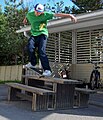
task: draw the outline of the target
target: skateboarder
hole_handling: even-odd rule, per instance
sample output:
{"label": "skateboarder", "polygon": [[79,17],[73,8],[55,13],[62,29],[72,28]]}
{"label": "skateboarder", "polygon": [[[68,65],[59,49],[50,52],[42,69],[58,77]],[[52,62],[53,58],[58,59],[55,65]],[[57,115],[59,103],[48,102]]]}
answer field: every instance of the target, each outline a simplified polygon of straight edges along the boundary
{"label": "skateboarder", "polygon": [[38,47],[38,52],[41,63],[42,66],[44,71],[43,74],[45,76],[50,76],[52,74],[48,59],[46,53],[46,46],[48,34],[47,25],[47,21],[51,19],[53,19],[54,15],[56,17],[66,17],[71,18],[72,21],[76,23],[77,21],[76,17],[72,16],[74,15],[69,14],[59,13],[45,12],[44,10],[44,6],[41,4],[36,4],[34,8],[34,11],[32,12],[27,13],[26,17],[24,18],[23,22],[25,25],[28,21],[31,25],[31,37],[29,38],[27,48],[28,46],[29,59],[29,63],[24,66],[28,67],[32,67],[31,68],[35,67],[35,66],[37,63],[35,53],[35,48]]}

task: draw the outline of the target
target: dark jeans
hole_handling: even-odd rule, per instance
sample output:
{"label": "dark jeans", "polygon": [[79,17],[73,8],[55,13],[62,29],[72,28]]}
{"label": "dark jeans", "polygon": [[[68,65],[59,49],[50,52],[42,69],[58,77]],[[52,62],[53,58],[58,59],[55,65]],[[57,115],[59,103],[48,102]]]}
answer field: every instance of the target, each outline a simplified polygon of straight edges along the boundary
{"label": "dark jeans", "polygon": [[43,34],[42,34],[38,36],[31,36],[28,41],[28,45],[27,48],[28,46],[29,60],[34,67],[37,63],[37,60],[35,54],[35,49],[38,48],[38,53],[41,63],[42,66],[44,70],[52,70],[50,68],[48,59],[46,54],[46,50],[47,36]]}

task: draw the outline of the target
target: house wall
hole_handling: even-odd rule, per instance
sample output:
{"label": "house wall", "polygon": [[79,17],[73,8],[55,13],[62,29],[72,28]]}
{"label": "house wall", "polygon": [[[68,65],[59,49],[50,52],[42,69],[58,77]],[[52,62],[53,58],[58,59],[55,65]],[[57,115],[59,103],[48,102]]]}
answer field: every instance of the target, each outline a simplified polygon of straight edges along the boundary
{"label": "house wall", "polygon": [[[89,83],[90,81],[90,77],[91,73],[94,68],[94,65],[89,63],[90,64],[72,64],[70,67],[71,74],[71,78],[76,80],[80,80],[86,83]],[[100,73],[100,77],[102,84],[103,82],[103,64],[99,64],[99,66],[102,68],[99,69]]]}
{"label": "house wall", "polygon": [[[70,31],[64,31],[60,32],[61,36],[60,37],[62,39],[59,39],[59,37],[58,33],[52,33],[53,37],[49,37],[49,41],[55,41],[56,41],[56,44],[52,43],[52,44],[56,45],[53,50],[55,51],[53,53],[52,49],[50,52],[49,45],[50,44],[48,41],[48,45],[47,53],[48,55],[48,50],[50,55],[55,55],[49,60],[54,60],[50,62],[58,62],[62,63],[62,58],[64,58],[63,64],[64,63],[71,64],[70,70],[71,72],[71,77],[72,79],[76,79],[81,80],[85,82],[89,82],[90,80],[90,75],[94,65],[87,62],[91,60],[94,61],[101,61],[102,63],[103,58],[100,57],[100,51],[103,52],[102,46],[99,46],[100,49],[98,49],[98,55],[95,53],[96,49],[94,47],[96,39],[95,38],[101,33],[103,33],[103,26],[101,26],[97,25],[99,26],[94,26],[89,28],[89,27],[78,29]],[[65,51],[64,53],[65,57],[61,56],[63,50],[64,52],[65,50],[69,49],[64,46],[71,45],[71,52],[70,50],[68,54],[65,54]],[[102,80],[103,78],[103,70],[101,69],[100,68],[101,78]],[[66,36],[68,36],[71,31],[72,39],[69,39],[69,37]],[[61,41],[64,41],[65,45],[59,44],[59,41],[61,44]],[[68,59],[66,63],[66,60],[67,58],[71,58],[70,60]],[[101,67],[103,64],[100,64]],[[70,40],[68,42],[68,39]],[[59,47],[60,51],[58,49]],[[62,51],[61,49],[62,46]],[[54,36],[56,35],[56,37]],[[65,42],[66,40],[67,42]],[[60,61],[59,59],[60,57]]]}

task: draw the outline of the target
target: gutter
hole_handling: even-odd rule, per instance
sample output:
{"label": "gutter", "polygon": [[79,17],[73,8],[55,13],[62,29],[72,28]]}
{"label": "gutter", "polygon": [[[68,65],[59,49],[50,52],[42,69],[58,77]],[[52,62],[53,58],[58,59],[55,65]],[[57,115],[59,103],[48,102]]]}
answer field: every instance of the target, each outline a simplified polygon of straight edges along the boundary
{"label": "gutter", "polygon": [[[47,26],[49,30],[49,32],[59,32],[65,30],[70,30],[77,29],[79,28],[92,26],[97,25],[102,25],[103,23],[103,10],[96,10],[98,11],[94,11],[90,13],[88,13],[77,15],[77,23],[75,23],[71,22],[71,19],[69,18],[65,18],[59,19],[61,18],[52,20],[49,21]],[[28,26],[21,28],[22,29],[16,31],[16,33],[25,32],[23,31],[28,31],[32,28],[29,26]],[[64,27],[66,29],[60,29]]]}

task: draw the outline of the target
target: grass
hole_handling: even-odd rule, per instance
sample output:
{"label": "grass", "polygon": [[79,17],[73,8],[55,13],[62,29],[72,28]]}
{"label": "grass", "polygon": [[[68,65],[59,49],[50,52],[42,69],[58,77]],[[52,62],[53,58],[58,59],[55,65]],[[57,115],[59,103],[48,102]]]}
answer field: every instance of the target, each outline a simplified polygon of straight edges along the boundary
{"label": "grass", "polygon": [[4,84],[10,82],[21,83],[21,81],[19,80],[11,80],[3,81],[5,80],[0,80],[0,84]]}

